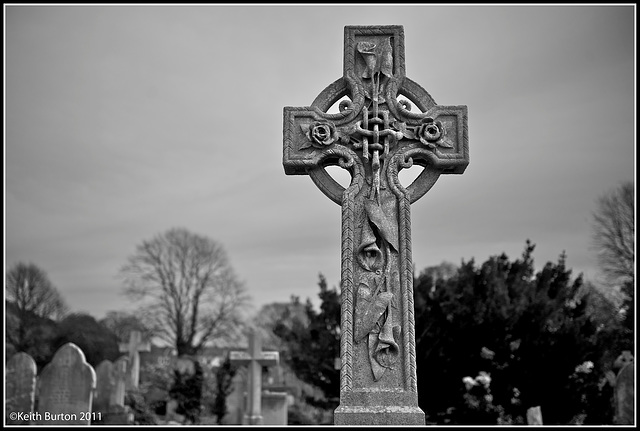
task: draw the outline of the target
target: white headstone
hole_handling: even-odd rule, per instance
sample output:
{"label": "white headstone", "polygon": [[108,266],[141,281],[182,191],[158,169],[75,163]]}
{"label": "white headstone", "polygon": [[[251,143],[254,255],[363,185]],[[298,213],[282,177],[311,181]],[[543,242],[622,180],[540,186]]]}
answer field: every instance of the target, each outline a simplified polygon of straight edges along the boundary
{"label": "white headstone", "polygon": [[634,423],[635,402],[634,389],[634,362],[628,362],[618,373],[614,389],[615,411],[614,423],[618,425],[633,425]]}
{"label": "white headstone", "polygon": [[114,366],[112,362],[108,360],[103,360],[96,368],[96,389],[93,404],[93,411],[98,412],[102,415],[106,415],[109,410],[110,401],[112,397],[112,394],[115,389]]}
{"label": "white headstone", "polygon": [[541,410],[541,406],[536,406],[528,409],[526,413],[527,423],[529,425],[543,425]]}
{"label": "white headstone", "polygon": [[111,394],[110,405],[124,406],[126,387],[130,375],[128,371],[130,360],[127,356],[119,357],[114,364],[113,370],[114,382],[114,389]]}
{"label": "white headstone", "polygon": [[50,363],[45,366],[40,376],[39,389],[39,397],[36,424],[41,425],[89,425],[91,421],[92,397],[96,384],[96,374],[93,368],[86,362],[84,354],[80,348],[72,343],[67,343],[58,350]]}
{"label": "white headstone", "polygon": [[6,396],[5,409],[7,424],[12,425],[29,424],[32,417],[34,402],[37,368],[34,359],[24,352],[16,353],[8,362],[6,369]]}

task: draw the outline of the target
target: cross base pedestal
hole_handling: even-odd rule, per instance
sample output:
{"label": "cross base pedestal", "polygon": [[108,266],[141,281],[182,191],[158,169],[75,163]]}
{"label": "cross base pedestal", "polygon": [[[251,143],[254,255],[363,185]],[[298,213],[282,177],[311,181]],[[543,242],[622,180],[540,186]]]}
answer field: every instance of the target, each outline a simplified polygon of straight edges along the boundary
{"label": "cross base pedestal", "polygon": [[242,424],[245,425],[262,425],[263,423],[263,417],[260,415],[244,415],[243,418]]}
{"label": "cross base pedestal", "polygon": [[419,407],[399,406],[344,406],[340,405],[334,412],[334,425],[425,425],[425,414]]}

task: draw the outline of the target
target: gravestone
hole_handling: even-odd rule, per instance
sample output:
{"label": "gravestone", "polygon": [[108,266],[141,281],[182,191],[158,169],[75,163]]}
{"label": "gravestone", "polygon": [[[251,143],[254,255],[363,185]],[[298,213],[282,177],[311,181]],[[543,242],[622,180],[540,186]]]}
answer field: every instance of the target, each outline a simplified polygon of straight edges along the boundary
{"label": "gravestone", "polygon": [[624,350],[616,359],[614,362],[613,367],[619,371],[628,364],[633,362],[634,358],[632,352],[629,350]]}
{"label": "gravestone", "polygon": [[543,425],[542,415],[540,406],[537,406],[527,409],[526,415],[527,423],[529,425]]}
{"label": "gravestone", "polygon": [[262,389],[262,366],[277,366],[279,362],[279,352],[262,352],[262,342],[260,337],[256,330],[252,329],[248,335],[248,352],[242,352],[234,351],[230,352],[230,360],[232,364],[248,366],[247,392],[247,405],[243,419],[243,424],[248,425],[259,425],[263,424],[263,419],[261,411]]}
{"label": "gravestone", "polygon": [[92,423],[108,425],[124,425],[133,424],[134,420],[134,415],[130,408],[124,405],[126,388],[126,383],[129,379],[129,375],[127,371],[128,357],[122,355],[115,363],[105,360],[99,364],[96,370],[97,380],[93,411],[97,413],[95,414]]}
{"label": "gravestone", "polygon": [[615,410],[614,423],[620,425],[634,425],[634,419],[635,400],[634,393],[634,362],[628,362],[618,373],[616,378],[614,390]]}
{"label": "gravestone", "polygon": [[39,391],[37,416],[36,425],[89,425],[91,420],[92,402],[92,395],[96,385],[96,375],[94,370],[86,361],[83,352],[74,343],[67,343],[56,352],[51,362],[45,366],[40,375],[39,382]]}
{"label": "gravestone", "polygon": [[130,359],[126,356],[121,356],[116,361],[113,367],[114,387],[109,401],[109,405],[124,406],[127,382],[129,382],[130,373],[129,370]]}
{"label": "gravestone", "polygon": [[[463,174],[469,162],[466,106],[441,106],[419,85],[405,76],[404,31],[402,26],[346,26],[344,30],[344,55],[343,76],[324,89],[309,107],[284,107],[283,164],[286,175],[309,175],[319,189],[342,208],[341,339],[340,404],[334,415],[335,424],[356,425],[425,425],[424,413],[418,406],[415,348],[410,206],[432,187],[441,174]],[[349,171],[353,179],[346,190],[326,172],[327,166],[339,166]],[[413,165],[424,166],[422,173],[407,188],[399,182],[398,172]],[[327,113],[336,102],[339,106],[339,113]]]}
{"label": "gravestone", "polygon": [[5,416],[7,425],[28,425],[34,419],[33,412],[36,384],[36,379],[37,369],[36,364],[32,357],[26,353],[21,352],[12,356],[7,364],[5,381],[6,389]]}
{"label": "gravestone", "polygon": [[263,425],[288,425],[288,394],[285,392],[279,392],[266,390],[262,392],[261,401],[261,414],[263,418]]}
{"label": "gravestone", "polygon": [[104,360],[95,368],[96,376],[96,388],[93,403],[93,411],[99,413],[103,417],[107,414],[115,388],[114,364],[108,360]]}
{"label": "gravestone", "polygon": [[135,330],[130,333],[130,338],[128,343],[119,343],[120,353],[128,353],[129,357],[129,369],[130,377],[127,385],[127,389],[138,389],[140,369],[140,352],[150,352],[150,344],[147,342],[143,343],[141,339],[141,332]]}

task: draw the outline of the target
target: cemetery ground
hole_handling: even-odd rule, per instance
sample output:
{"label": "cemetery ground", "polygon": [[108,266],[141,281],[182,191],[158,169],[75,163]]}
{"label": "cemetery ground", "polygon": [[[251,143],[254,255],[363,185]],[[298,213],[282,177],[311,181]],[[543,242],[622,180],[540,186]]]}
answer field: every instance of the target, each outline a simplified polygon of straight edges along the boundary
{"label": "cemetery ground", "polygon": [[[203,412],[200,405],[203,401],[200,396],[192,400],[175,387],[180,380],[188,391],[202,386],[202,368],[217,362],[218,370],[224,357],[229,357],[229,351],[217,350],[217,355],[200,361],[185,357],[175,357],[168,348],[141,349],[150,354],[140,359],[140,344],[134,343],[141,338],[135,330],[131,335],[128,351],[114,362],[103,360],[95,369],[87,362],[81,349],[73,343],[64,344],[38,374],[33,357],[23,352],[13,355],[7,365],[6,387],[7,395],[5,407],[6,423],[10,425],[82,425],[245,424],[287,425],[287,406],[292,402],[293,388],[274,384],[274,377],[281,373],[263,374],[262,365],[278,365],[278,352],[261,352],[258,335],[251,333],[249,352],[235,351],[238,362],[260,365],[249,369],[248,377],[242,372],[237,373],[238,378],[229,388],[224,401],[225,411],[217,417]],[[138,378],[141,374],[145,379],[164,378],[169,385],[174,378],[173,386],[164,392],[156,385],[157,392],[146,390],[150,382],[143,382],[142,389]],[[142,373],[130,365],[142,363]],[[161,368],[166,375],[152,374]],[[261,357],[272,358],[264,362]]]}
{"label": "cemetery ground", "polygon": [[[441,345],[435,347],[436,358],[426,356],[428,366],[442,367],[440,377],[423,371],[425,362],[419,360],[418,375],[423,394],[434,394],[420,404],[427,414],[427,424],[521,424],[541,422],[547,424],[620,424],[633,422],[634,374],[633,355],[629,351],[613,357],[606,344],[598,348],[602,356],[584,355],[586,338],[578,336],[578,343],[559,351],[557,340],[566,340],[565,335],[584,333],[584,328],[559,327],[555,332],[531,333],[529,338],[511,328],[506,335],[489,336],[489,331],[470,332],[466,323],[491,319],[492,309],[471,310],[472,297],[455,311],[459,325],[454,325],[435,307],[424,308],[424,299],[436,299],[447,309],[448,295],[457,296],[450,266],[426,268],[416,280],[417,327],[419,336],[428,327],[440,326],[456,334],[455,340],[436,332],[432,337],[418,337],[417,350],[421,359],[425,350],[433,350],[439,336]],[[117,342],[114,361],[97,358],[95,366],[88,365],[81,349],[71,343],[64,344],[52,358],[39,365],[25,352],[10,355],[6,368],[6,424],[12,424],[11,413],[25,412],[15,422],[45,423],[62,422],[102,424],[147,424],[188,423],[184,414],[177,412],[176,397],[171,398],[171,386],[177,371],[182,371],[186,381],[196,368],[191,360],[179,361],[172,348],[151,345],[148,352],[132,343],[138,336],[133,335],[120,341],[131,349],[120,354]],[[337,386],[335,354],[322,346],[312,346],[311,335],[319,341],[337,342],[331,330],[318,331],[329,319],[322,311],[308,310],[295,298],[290,303],[267,306],[264,315],[296,316],[275,325],[259,321],[266,330],[262,349],[268,353],[277,344],[279,365],[262,368],[261,410],[263,423],[332,424],[337,401],[328,399],[329,389],[323,391],[304,371],[286,365],[300,359],[316,369],[327,370],[329,363],[333,372],[323,374],[334,381],[328,387]],[[218,424],[218,419],[213,413],[217,392],[224,392],[224,378],[214,378],[232,352],[249,352],[247,339],[244,344],[208,349],[197,357],[205,375],[198,424]],[[227,397],[222,401],[227,409],[222,424],[243,424],[248,413],[246,401],[248,370],[243,364],[228,380]],[[324,309],[331,315],[340,306],[336,288],[330,289],[322,277],[319,284]],[[128,357],[133,351],[141,357],[138,389],[133,389]],[[523,311],[549,302],[549,298],[509,312],[528,320]],[[553,367],[564,368],[563,357],[575,364],[566,377],[554,371]],[[480,268],[470,271],[457,269],[458,278],[473,279],[464,273],[480,275]],[[544,371],[526,380],[525,373],[535,364]],[[278,344],[276,333],[283,338],[298,339],[299,343]],[[499,338],[511,340],[506,348],[494,348]],[[547,358],[533,355],[530,349],[551,353]],[[559,399],[565,400],[561,411],[553,411]],[[543,399],[525,395],[538,389]],[[486,346],[476,351],[473,345],[477,339]],[[479,277],[476,285],[484,285],[491,279]],[[506,325],[506,321],[493,321],[494,327]],[[620,327],[609,327],[608,331],[620,332]],[[621,346],[614,338],[603,340]],[[503,401],[505,394],[512,396],[508,402]],[[89,393],[92,407],[87,410]],[[453,368],[447,369],[446,362],[453,363]],[[425,375],[428,386],[421,386]],[[495,305],[485,297],[486,305]],[[433,292],[434,283],[440,292]],[[58,389],[50,391],[52,383]],[[41,404],[42,396],[49,399]],[[514,356],[510,361],[505,353]]]}

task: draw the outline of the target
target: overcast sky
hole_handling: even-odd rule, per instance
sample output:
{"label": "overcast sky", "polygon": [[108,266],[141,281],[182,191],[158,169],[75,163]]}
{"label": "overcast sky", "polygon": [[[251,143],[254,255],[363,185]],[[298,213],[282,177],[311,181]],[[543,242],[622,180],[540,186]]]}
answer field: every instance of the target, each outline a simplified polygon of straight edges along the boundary
{"label": "overcast sky", "polygon": [[317,300],[319,272],[325,275],[331,287],[340,283],[341,208],[324,196],[307,176],[285,176],[282,164],[283,106],[308,106],[328,84],[342,76],[343,38],[345,25],[404,25],[407,76],[427,90],[439,105],[468,105],[470,163],[464,175],[443,175],[427,195],[412,205],[413,260],[418,271],[446,260],[455,264],[475,258],[477,264],[504,251],[512,260],[520,256],[528,238],[537,245],[534,255],[536,270],[566,251],[568,267],[590,279],[596,277],[596,258],[590,247],[590,219],[597,197],[626,181],[635,181],[635,5],[612,6],[318,5],[271,5],[115,6],[5,6],[5,265],[30,261],[45,270],[74,312],[87,312],[100,319],[109,310],[133,311],[135,305],[125,299],[117,273],[137,244],[175,226],[220,241],[252,297],[255,310],[270,302],[287,302],[291,295]]}

